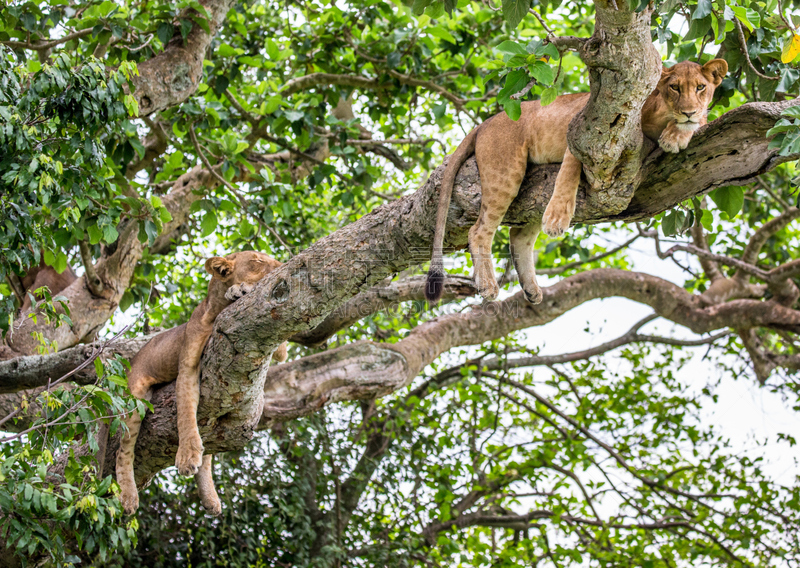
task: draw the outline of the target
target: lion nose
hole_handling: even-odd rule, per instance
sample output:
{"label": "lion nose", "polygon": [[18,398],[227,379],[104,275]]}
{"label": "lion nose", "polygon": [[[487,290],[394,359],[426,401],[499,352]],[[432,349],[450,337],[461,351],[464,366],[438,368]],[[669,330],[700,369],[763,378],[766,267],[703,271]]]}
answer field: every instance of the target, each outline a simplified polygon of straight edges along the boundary
{"label": "lion nose", "polygon": [[686,112],[688,111],[682,111],[685,116],[687,116],[687,118],[691,118],[695,113],[696,115],[696,111]]}

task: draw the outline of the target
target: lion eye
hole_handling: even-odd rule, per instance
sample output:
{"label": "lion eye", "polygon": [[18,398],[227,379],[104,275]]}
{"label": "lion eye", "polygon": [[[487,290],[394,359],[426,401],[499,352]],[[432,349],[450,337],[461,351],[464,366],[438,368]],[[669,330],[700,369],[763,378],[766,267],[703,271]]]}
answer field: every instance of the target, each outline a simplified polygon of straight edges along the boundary
{"label": "lion eye", "polygon": [[697,85],[697,91],[701,91],[705,89],[705,85],[701,84],[699,85]]}
{"label": "lion eye", "polygon": [[680,90],[678,86],[676,85],[670,85],[670,88],[675,91],[678,92],[680,92]]}

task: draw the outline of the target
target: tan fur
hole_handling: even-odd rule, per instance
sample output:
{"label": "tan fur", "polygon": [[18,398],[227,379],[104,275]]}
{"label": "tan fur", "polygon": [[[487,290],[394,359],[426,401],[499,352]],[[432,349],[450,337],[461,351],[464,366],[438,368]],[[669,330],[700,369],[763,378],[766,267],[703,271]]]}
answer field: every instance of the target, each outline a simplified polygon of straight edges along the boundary
{"label": "tan fur", "polygon": [[[213,514],[220,514],[221,506],[214,487],[211,456],[203,456],[203,444],[197,427],[196,414],[199,397],[199,366],[201,355],[213,329],[214,320],[221,311],[239,297],[252,290],[255,284],[270,272],[281,266],[280,262],[261,252],[245,251],[222,257],[215,257],[206,261],[205,268],[212,276],[207,296],[191,315],[189,322],[161,333],[146,344],[132,360],[128,376],[130,392],[139,399],[150,400],[154,385],[177,380],[176,389],[178,412],[179,448],[175,463],[182,475],[197,475],[198,486],[203,506]],[[138,507],[138,497],[133,468],[135,446],[142,420],[138,413],[134,412],[125,419],[128,431],[121,441],[116,464],[116,477],[121,489],[121,500],[127,514],[133,513]],[[286,360],[286,343],[276,349],[272,359],[279,361]]]}
{"label": "tan fur", "polygon": [[[30,309],[31,305],[31,300],[28,291],[32,292],[46,285],[53,297],[62,291],[75,281],[77,277],[69,265],[63,272],[59,273],[53,268],[45,264],[43,259],[38,266],[31,267],[21,279],[21,283],[24,290],[24,297],[21,306],[21,311],[24,312]],[[43,298],[37,295],[37,301]]]}
{"label": "tan fur", "polygon": [[[450,158],[442,180],[431,264],[425,296],[431,301],[438,300],[442,292],[442,250],[447,213],[456,173],[473,151],[476,157],[482,185],[481,207],[477,223],[469,230],[469,245],[473,260],[475,285],[485,301],[495,300],[499,292],[491,254],[492,239],[509,206],[517,195],[528,164],[561,163],[553,194],[543,216],[541,226],[535,224],[511,230],[511,254],[527,299],[534,304],[541,302],[542,294],[535,277],[533,247],[540,229],[550,236],[559,236],[570,226],[583,165],[571,154],[567,145],[567,129],[571,119],[587,104],[589,93],[562,95],[544,108],[537,101],[523,102],[520,119],[514,122],[504,112],[494,116],[470,132]],[[707,108],[715,90],[727,72],[727,62],[716,58],[703,66],[690,62],[683,62],[664,70],[658,85],[643,106],[642,126],[644,134],[658,143],[667,153],[685,149],[694,131],[706,122]]]}

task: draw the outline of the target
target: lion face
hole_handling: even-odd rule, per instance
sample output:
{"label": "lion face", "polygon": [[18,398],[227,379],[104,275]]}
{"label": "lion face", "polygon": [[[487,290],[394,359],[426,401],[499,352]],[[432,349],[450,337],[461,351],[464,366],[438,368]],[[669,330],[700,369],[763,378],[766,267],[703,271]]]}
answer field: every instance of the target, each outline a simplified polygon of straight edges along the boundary
{"label": "lion face", "polygon": [[214,257],[207,260],[204,267],[212,276],[212,280],[216,279],[222,282],[227,290],[225,297],[229,300],[234,300],[252,290],[253,286],[269,273],[283,264],[266,254],[255,251],[242,251],[222,257]]}
{"label": "lion face", "polygon": [[712,99],[715,90],[722,81],[728,70],[728,66],[725,60],[719,59],[714,59],[702,66],[696,63],[687,61],[681,62],[669,68],[664,68],[657,88],[670,114],[670,118],[675,120],[678,127],[684,130],[694,130],[705,123],[708,106]]}

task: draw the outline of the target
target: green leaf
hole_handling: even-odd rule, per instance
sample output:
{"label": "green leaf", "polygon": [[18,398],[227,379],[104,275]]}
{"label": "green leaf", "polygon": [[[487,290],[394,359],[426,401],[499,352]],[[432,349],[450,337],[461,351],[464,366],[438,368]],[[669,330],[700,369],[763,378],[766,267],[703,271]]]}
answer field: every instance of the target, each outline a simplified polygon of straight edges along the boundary
{"label": "green leaf", "polygon": [[172,37],[174,33],[174,27],[169,23],[163,22],[158,25],[157,30],[157,36],[163,45],[167,46],[166,45]]}
{"label": "green leaf", "polygon": [[204,237],[209,236],[216,229],[218,222],[216,214],[212,211],[208,211],[204,216],[201,222],[201,235]]}
{"label": "green leaf", "polygon": [[546,106],[554,102],[558,95],[558,89],[555,87],[550,87],[543,90],[540,99],[540,103],[542,106]]}
{"label": "green leaf", "polygon": [[731,218],[735,217],[742,208],[744,200],[744,193],[742,188],[737,186],[727,186],[716,189],[709,194],[711,198],[720,210],[724,211]]}
{"label": "green leaf", "polygon": [[548,64],[541,61],[536,61],[532,67],[531,65],[531,72],[533,76],[539,84],[550,85],[554,82],[555,76],[552,67]]}
{"label": "green leaf", "polygon": [[55,257],[54,253],[50,250],[46,248],[43,252],[45,264],[49,266],[53,267],[55,262]]}
{"label": "green leaf", "polygon": [[149,245],[152,245],[155,240],[158,236],[158,229],[154,222],[149,219],[145,221],[144,228],[146,234]]}
{"label": "green leaf", "polygon": [[278,46],[275,41],[271,39],[267,39],[265,43],[267,54],[270,60],[274,61],[278,61],[280,58],[280,51]]}
{"label": "green leaf", "polygon": [[503,16],[511,29],[515,29],[525,17],[531,7],[531,0],[503,0],[502,4]]}
{"label": "green leaf", "polygon": [[412,8],[413,13],[418,16],[422,15],[426,7],[431,4],[432,0],[414,0]]}
{"label": "green leaf", "polygon": [[712,13],[712,0],[698,0],[697,4],[694,11],[693,11],[691,19],[695,20],[704,18],[708,16]]}
{"label": "green leaf", "polygon": [[672,236],[677,234],[677,224],[678,218],[675,211],[669,211],[662,220],[661,225],[662,231],[665,236]]}
{"label": "green leaf", "polygon": [[506,76],[506,80],[504,86],[498,94],[497,99],[499,103],[503,104],[508,101],[510,96],[520,91],[528,84],[529,80],[527,73],[524,70],[520,69],[512,71]]}
{"label": "green leaf", "polygon": [[109,244],[113,243],[117,240],[118,236],[118,232],[114,226],[110,225],[106,225],[103,229],[103,237],[106,243]]}
{"label": "green leaf", "polygon": [[87,227],[87,232],[89,236],[89,240],[90,244],[94,245],[99,243],[103,237],[103,232],[95,225],[91,225]]}
{"label": "green leaf", "polygon": [[53,267],[59,274],[63,273],[67,266],[67,256],[63,250],[59,250],[58,254],[56,257]]}
{"label": "green leaf", "polygon": [[521,115],[521,105],[520,101],[513,99],[509,99],[503,103],[503,107],[505,111],[510,118],[515,121],[519,119]]}
{"label": "green leaf", "polygon": [[433,27],[428,27],[426,30],[429,34],[454,44],[458,43],[456,39],[448,30],[441,26],[435,26]]}
{"label": "green leaf", "polygon": [[295,122],[303,119],[305,115],[303,112],[294,110],[284,110],[284,116],[291,122]]}
{"label": "green leaf", "polygon": [[494,48],[498,52],[511,55],[520,55],[527,56],[528,52],[523,46],[516,42],[509,40],[505,40]]}

